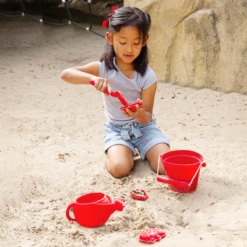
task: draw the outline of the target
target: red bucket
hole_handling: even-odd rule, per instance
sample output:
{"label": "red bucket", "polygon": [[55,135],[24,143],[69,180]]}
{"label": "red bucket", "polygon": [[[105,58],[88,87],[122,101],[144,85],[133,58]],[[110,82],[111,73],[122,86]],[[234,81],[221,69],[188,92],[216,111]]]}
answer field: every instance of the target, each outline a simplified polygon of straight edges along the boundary
{"label": "red bucket", "polygon": [[206,164],[203,160],[203,156],[196,152],[188,150],[175,150],[166,153],[160,156],[165,172],[168,177],[157,176],[157,181],[167,183],[172,191],[183,193],[188,193],[193,192],[196,190],[199,178],[200,168],[206,166]]}

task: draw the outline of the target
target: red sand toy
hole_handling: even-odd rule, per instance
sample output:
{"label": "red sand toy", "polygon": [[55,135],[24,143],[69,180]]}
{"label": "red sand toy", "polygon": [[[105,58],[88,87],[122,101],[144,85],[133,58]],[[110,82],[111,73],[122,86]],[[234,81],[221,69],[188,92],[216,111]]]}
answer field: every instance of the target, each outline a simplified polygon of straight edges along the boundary
{"label": "red sand toy", "polygon": [[[120,91],[110,92],[106,89],[105,89],[104,93],[111,95],[113,97],[115,97],[119,99],[119,100],[123,105],[124,106],[119,109],[125,111],[127,110],[125,109],[127,109],[133,112],[136,111],[136,105],[137,105],[141,106],[142,104],[143,103],[138,101],[132,104],[129,104],[126,100],[125,98]],[[95,82],[91,80],[90,83],[90,84],[94,86],[95,84]]]}
{"label": "red sand toy", "polygon": [[166,233],[162,229],[152,228],[147,228],[140,233],[139,237],[139,241],[142,242],[150,244],[152,244],[161,240],[161,239],[166,237]]}
{"label": "red sand toy", "polygon": [[160,182],[167,183],[172,191],[183,193],[190,193],[195,191],[197,187],[199,176],[201,166],[202,167],[206,167],[206,163],[205,163],[202,155],[196,152],[189,150],[175,150],[166,153],[160,156],[165,172],[166,176],[157,176],[156,180]]}
{"label": "red sand toy", "polygon": [[122,211],[125,205],[123,199],[119,199],[115,200],[108,195],[104,193],[100,192],[93,192],[91,193],[85,194],[77,198],[76,201],[69,204],[66,210],[66,215],[67,219],[71,221],[75,221],[82,226],[92,228],[101,226],[105,224],[113,212],[118,211]]}
{"label": "red sand toy", "polygon": [[130,193],[131,197],[136,200],[140,200],[144,201],[148,199],[149,197],[145,191],[146,190],[137,189],[136,190],[132,190]]}

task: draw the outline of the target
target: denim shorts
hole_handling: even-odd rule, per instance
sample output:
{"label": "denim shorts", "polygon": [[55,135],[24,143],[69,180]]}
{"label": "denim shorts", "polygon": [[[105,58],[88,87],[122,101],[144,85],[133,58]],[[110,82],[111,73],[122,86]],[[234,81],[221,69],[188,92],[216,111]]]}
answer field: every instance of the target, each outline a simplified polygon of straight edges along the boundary
{"label": "denim shorts", "polygon": [[135,155],[135,148],[137,148],[142,159],[145,159],[146,154],[151,148],[157,144],[162,143],[169,145],[168,139],[163,135],[158,127],[157,128],[155,118],[146,125],[140,124],[136,121],[122,125],[115,124],[110,122],[105,122],[104,127],[105,131],[104,136],[105,153],[112,145],[123,145],[129,147],[132,151]]}

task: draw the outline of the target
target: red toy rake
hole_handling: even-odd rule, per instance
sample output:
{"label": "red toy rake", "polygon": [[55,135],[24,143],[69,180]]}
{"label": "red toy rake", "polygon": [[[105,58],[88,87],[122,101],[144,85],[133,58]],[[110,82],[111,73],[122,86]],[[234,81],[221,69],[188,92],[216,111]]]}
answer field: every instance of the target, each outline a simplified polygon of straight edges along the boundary
{"label": "red toy rake", "polygon": [[[126,111],[126,109],[127,109],[133,112],[136,111],[136,105],[142,106],[142,102],[138,101],[134,103],[130,104],[127,101],[120,91],[117,91],[113,92],[113,91],[109,93],[108,89],[106,89],[105,88],[104,93],[111,95],[113,97],[114,97],[118,98],[121,103],[122,103],[123,107],[120,108],[121,110]],[[96,83],[92,80],[91,79],[90,84],[94,86],[95,84]]]}

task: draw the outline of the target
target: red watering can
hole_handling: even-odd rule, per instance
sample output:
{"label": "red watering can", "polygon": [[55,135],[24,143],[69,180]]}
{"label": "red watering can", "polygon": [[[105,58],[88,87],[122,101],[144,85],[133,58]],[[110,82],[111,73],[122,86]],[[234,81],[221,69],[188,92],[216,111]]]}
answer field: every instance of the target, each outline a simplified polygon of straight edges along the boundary
{"label": "red watering can", "polygon": [[[103,193],[99,192],[95,192],[86,194],[76,199],[76,202],[70,203],[67,208],[66,213],[66,217],[71,221],[75,221],[82,226],[87,227],[98,227],[104,225],[107,221],[113,212],[117,211],[122,211],[124,207],[123,199],[114,200],[109,196]],[[71,214],[73,210],[73,216]]]}

